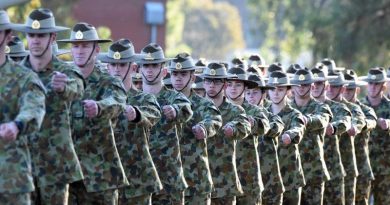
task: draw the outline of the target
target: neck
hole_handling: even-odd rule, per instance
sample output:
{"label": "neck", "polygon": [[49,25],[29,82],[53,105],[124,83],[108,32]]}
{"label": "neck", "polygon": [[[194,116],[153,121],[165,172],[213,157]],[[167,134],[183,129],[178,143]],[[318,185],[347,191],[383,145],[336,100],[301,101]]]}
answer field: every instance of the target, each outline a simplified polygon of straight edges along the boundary
{"label": "neck", "polygon": [[233,100],[234,99],[230,99],[234,104],[238,105],[242,105],[244,101],[244,99],[243,95],[239,97]]}
{"label": "neck", "polygon": [[152,85],[146,84],[144,81],[142,88],[143,86],[143,91],[150,94],[157,94],[161,91],[162,87],[163,87],[162,82],[157,83]]}
{"label": "neck", "polygon": [[2,66],[6,61],[6,56],[4,52],[3,52],[1,53],[0,54],[0,66]]}
{"label": "neck", "polygon": [[379,105],[382,99],[382,94],[378,95],[377,97],[373,97],[367,96],[368,97],[368,101],[369,101],[371,106],[375,106]]}
{"label": "neck", "polygon": [[295,103],[299,106],[306,106],[310,100],[310,96],[307,97],[307,96],[302,97],[295,95]]}
{"label": "neck", "polygon": [[79,67],[82,73],[84,78],[88,78],[90,76],[94,69],[94,63],[89,63],[91,64],[88,64],[83,67]]}
{"label": "neck", "polygon": [[48,50],[43,56],[39,57],[35,56],[30,54],[29,57],[29,61],[31,65],[33,70],[36,71],[40,71],[44,69],[50,62],[52,59],[52,53]]}
{"label": "neck", "polygon": [[129,78],[125,79],[125,81],[123,81],[124,87],[126,91],[129,91],[131,89],[133,85],[131,77],[127,77]]}
{"label": "neck", "polygon": [[324,94],[318,97],[314,97],[315,99],[321,102],[325,102],[326,98]]}
{"label": "neck", "polygon": [[224,100],[224,96],[221,94],[220,94],[217,96],[213,98],[208,97],[206,93],[207,98],[213,101],[216,106],[218,107],[222,104]]}
{"label": "neck", "polygon": [[277,104],[272,103],[271,107],[273,114],[278,114],[287,104],[286,100],[283,100],[281,103]]}

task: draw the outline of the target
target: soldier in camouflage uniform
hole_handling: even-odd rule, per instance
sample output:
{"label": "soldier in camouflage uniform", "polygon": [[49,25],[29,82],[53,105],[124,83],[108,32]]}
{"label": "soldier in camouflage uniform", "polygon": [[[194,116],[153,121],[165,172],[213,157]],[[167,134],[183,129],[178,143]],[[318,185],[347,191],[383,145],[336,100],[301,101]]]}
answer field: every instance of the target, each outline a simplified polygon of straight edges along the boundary
{"label": "soldier in camouflage uniform", "polygon": [[213,101],[213,102],[221,112],[223,122],[223,126],[217,133],[215,137],[208,139],[207,148],[209,154],[210,168],[215,189],[212,194],[212,199],[211,204],[216,205],[229,205],[236,204],[236,196],[242,195],[243,192],[237,171],[236,162],[236,150],[237,140],[246,138],[251,130],[250,124],[243,108],[230,102],[224,95],[224,90],[226,87],[226,79],[228,76],[224,65],[220,63],[210,63],[203,73],[204,85],[206,92],[207,98]]}
{"label": "soldier in camouflage uniform", "polygon": [[19,63],[36,72],[48,91],[46,101],[46,115],[42,124],[41,130],[29,136],[30,147],[32,154],[34,176],[37,182],[37,194],[34,198],[37,204],[68,204],[69,184],[75,181],[81,180],[83,176],[71,136],[69,108],[72,101],[80,98],[83,94],[85,82],[81,73],[77,67],[69,65],[55,57],[51,50],[53,42],[55,41],[57,32],[66,30],[69,28],[55,26],[55,20],[51,10],[41,8],[32,11],[29,15],[25,24],[16,30],[26,33],[28,46],[30,50],[30,54]]}
{"label": "soldier in camouflage uniform", "polygon": [[259,142],[258,150],[259,156],[261,169],[261,175],[264,186],[264,190],[262,193],[262,197],[261,202],[266,205],[269,204],[282,204],[282,195],[284,191],[283,181],[281,176],[279,163],[277,151],[277,142],[278,138],[282,133],[284,126],[284,124],[280,117],[271,113],[262,106],[263,100],[267,90],[274,87],[270,86],[267,86],[264,81],[260,76],[261,75],[251,74],[247,79],[257,83],[257,87],[252,88],[248,88],[245,93],[245,98],[247,102],[260,108],[262,113],[265,114],[269,121],[270,128],[268,132],[261,136],[260,135]]}
{"label": "soldier in camouflage uniform", "polygon": [[291,82],[298,85],[293,87],[295,94],[292,100],[291,105],[302,113],[304,117],[306,128],[305,133],[299,147],[300,154],[302,161],[302,166],[304,171],[306,183],[302,190],[302,196],[301,203],[305,205],[318,204],[323,204],[323,198],[325,181],[330,179],[327,167],[325,163],[323,146],[324,144],[323,140],[326,128],[333,115],[328,105],[319,102],[311,96],[311,90],[313,82],[313,75],[309,70],[301,69],[296,71]]}
{"label": "soldier in camouflage uniform", "polygon": [[305,180],[298,147],[302,139],[305,129],[305,121],[303,115],[297,110],[291,107],[287,100],[288,93],[292,85],[296,85],[290,83],[288,76],[282,72],[276,71],[270,74],[268,84],[270,86],[274,86],[275,88],[268,91],[270,99],[272,103],[268,110],[282,118],[285,126],[279,140],[278,154],[279,158],[281,175],[283,180],[285,191],[283,194],[283,204],[300,204],[301,194],[302,188],[305,184]]}
{"label": "soldier in camouflage uniform", "polygon": [[233,75],[227,79],[227,87],[225,92],[227,97],[235,104],[243,107],[251,124],[251,132],[246,139],[238,140],[237,147],[236,158],[237,166],[237,170],[244,194],[241,196],[237,196],[237,204],[250,204],[261,205],[261,193],[264,189],[264,187],[261,176],[258,148],[258,138],[268,132],[270,128],[269,122],[266,116],[258,106],[252,105],[245,101],[244,95],[245,89],[250,88],[257,87],[257,83],[252,81],[248,80],[248,75],[242,68],[234,67],[228,70],[228,74]]}
{"label": "soldier in camouflage uniform", "polygon": [[342,162],[346,173],[346,177],[344,178],[344,182],[345,204],[355,204],[356,184],[356,179],[358,175],[358,171],[356,161],[355,149],[354,142],[355,136],[360,133],[365,125],[365,117],[363,112],[361,108],[357,105],[349,102],[345,100],[342,96],[345,91],[345,87],[346,85],[343,81],[344,77],[343,73],[340,72],[333,75],[338,77],[334,80],[329,81],[330,86],[326,96],[333,100],[345,104],[352,113],[352,118],[350,128],[345,132],[341,134],[339,140],[339,144]]}
{"label": "soldier in camouflage uniform", "polygon": [[378,118],[376,127],[371,132],[369,145],[371,164],[375,178],[372,182],[371,191],[373,195],[375,205],[390,204],[390,160],[389,162],[390,154],[390,138],[389,134],[390,116],[390,101],[383,95],[386,88],[386,81],[389,81],[383,68],[374,68],[369,70],[368,75],[362,80],[368,82],[367,91],[367,97],[361,102],[373,108]]}
{"label": "soldier in camouflage uniform", "polygon": [[183,94],[176,91],[167,89],[162,82],[162,78],[166,75],[167,71],[163,64],[171,59],[165,58],[162,48],[159,45],[152,43],[143,48],[141,53],[145,55],[138,63],[142,66],[140,70],[143,77],[143,91],[155,95],[162,109],[163,113],[161,120],[152,128],[150,139],[150,152],[152,156],[162,183],[164,188],[160,193],[153,196],[152,200],[154,204],[184,204],[184,191],[188,186],[184,177],[180,149],[178,131],[178,127],[190,120],[193,114],[191,107],[191,103]]}
{"label": "soldier in camouflage uniform", "polygon": [[34,188],[31,166],[31,160],[27,142],[27,134],[34,132],[39,131],[45,114],[45,89],[38,76],[30,70],[17,64],[6,58],[5,49],[7,44],[11,39],[11,30],[17,25],[11,24],[7,14],[4,10],[0,10],[0,74],[1,78],[0,85],[0,106],[2,111],[0,113],[0,171],[1,175],[0,180],[0,200],[2,204],[16,204],[27,205],[31,204],[30,195]]}
{"label": "soldier in camouflage uniform", "polygon": [[169,68],[171,73],[171,79],[173,87],[178,91],[184,94],[192,103],[193,116],[189,122],[183,124],[182,133],[180,137],[180,149],[182,156],[184,175],[188,185],[188,187],[185,193],[186,197],[186,204],[192,205],[205,204],[210,204],[211,200],[211,194],[213,186],[209,164],[207,149],[207,142],[208,138],[213,138],[222,125],[222,118],[220,112],[211,101],[197,95],[191,87],[196,77],[194,72],[197,67],[194,64],[191,56],[186,53],[179,53],[174,60],[172,60]]}
{"label": "soldier in camouflage uniform", "polygon": [[354,103],[360,106],[365,116],[366,126],[362,129],[361,133],[357,134],[355,138],[355,150],[357,166],[359,174],[357,178],[355,204],[358,205],[369,205],[369,197],[371,182],[374,178],[372,170],[370,161],[368,144],[370,136],[371,130],[375,128],[377,124],[377,117],[375,111],[370,107],[360,102],[357,97],[360,92],[360,87],[368,84],[363,81],[358,80],[357,76],[353,70],[346,70],[344,75],[346,80],[350,81],[349,82],[343,95],[344,99],[352,103]]}
{"label": "soldier in camouflage uniform", "polygon": [[111,75],[118,77],[122,81],[127,92],[127,104],[124,112],[118,117],[118,121],[114,131],[115,135],[115,139],[119,154],[128,180],[130,185],[123,188],[119,189],[119,204],[146,205],[151,204],[151,196],[162,189],[162,185],[158,176],[156,169],[149,151],[149,140],[151,127],[155,125],[161,118],[160,107],[153,95],[144,93],[136,89],[132,83],[132,75],[137,71],[134,63],[140,55],[135,54],[133,44],[127,39],[120,39],[112,44],[109,48],[108,53],[103,53],[97,58],[104,63],[107,63],[108,71]]}
{"label": "soldier in camouflage uniform", "polygon": [[116,119],[123,110],[126,99],[126,93],[120,80],[112,76],[101,66],[96,63],[96,56],[100,50],[99,43],[109,42],[112,40],[99,39],[96,29],[92,25],[85,23],[77,23],[72,30],[69,39],[59,41],[61,42],[71,43],[71,51],[73,58],[74,64],[79,67],[86,81],[86,86],[83,98],[72,102],[72,119],[73,137],[76,149],[84,175],[84,180],[72,183],[70,189],[72,195],[79,204],[117,204],[118,198],[118,193],[117,189],[128,184],[119,156],[114,140],[112,121],[111,119]]}
{"label": "soldier in camouflage uniform", "polygon": [[132,82],[134,86],[134,88],[135,88],[140,91],[142,91],[142,75],[140,73],[136,72],[135,71],[132,75]]}
{"label": "soldier in camouflage uniform", "polygon": [[[312,91],[312,96],[319,101],[328,105],[332,112],[333,118],[325,129],[324,146],[324,156],[327,168],[331,179],[325,183],[324,200],[324,204],[345,204],[344,195],[344,181],[345,171],[342,163],[339,145],[339,136],[350,128],[352,114],[345,104],[336,102],[326,97],[326,91],[329,86],[328,80],[334,80],[334,76],[329,78],[327,68],[325,65],[322,69],[314,68],[310,71],[313,73],[314,81],[314,85]],[[340,83],[346,83],[345,81]]]}

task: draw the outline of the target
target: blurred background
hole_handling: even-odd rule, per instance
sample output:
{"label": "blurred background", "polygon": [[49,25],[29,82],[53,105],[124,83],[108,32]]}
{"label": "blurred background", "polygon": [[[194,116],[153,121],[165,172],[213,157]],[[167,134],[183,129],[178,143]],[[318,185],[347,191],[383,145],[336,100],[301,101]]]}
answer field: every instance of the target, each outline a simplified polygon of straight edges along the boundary
{"label": "blurred background", "polygon": [[[26,17],[31,10],[40,7],[50,8],[54,12],[58,25],[72,27],[76,22],[83,21],[93,24],[98,30],[101,38],[111,38],[115,40],[122,38],[129,38],[134,44],[137,52],[149,42],[156,42],[164,47],[168,56],[173,56],[180,52],[186,51],[192,54],[194,58],[201,58],[230,61],[234,57],[246,57],[253,53],[258,53],[265,58],[267,65],[277,61],[282,63],[285,67],[294,62],[311,68],[317,62],[326,57],[334,59],[338,66],[356,70],[360,74],[365,73],[370,67],[379,66],[388,67],[390,63],[390,0],[237,0],[152,0],[70,0],[64,1],[42,0],[14,0],[8,5],[3,3],[2,7],[6,8],[13,22],[24,23]],[[58,39],[68,38],[69,32],[59,33]],[[105,44],[103,50],[109,46]]]}

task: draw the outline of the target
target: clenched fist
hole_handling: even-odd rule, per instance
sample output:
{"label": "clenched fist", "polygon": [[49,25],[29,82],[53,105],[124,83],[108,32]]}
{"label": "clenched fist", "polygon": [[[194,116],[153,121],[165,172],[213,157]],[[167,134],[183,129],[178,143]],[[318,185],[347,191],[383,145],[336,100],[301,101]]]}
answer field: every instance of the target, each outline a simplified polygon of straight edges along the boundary
{"label": "clenched fist", "polygon": [[386,120],[382,118],[378,118],[377,123],[382,130],[388,130],[389,128],[389,126]]}
{"label": "clenched fist", "polygon": [[61,92],[65,91],[65,87],[68,79],[67,75],[63,73],[55,71],[52,77],[51,81],[52,87],[55,92]]}
{"label": "clenched fist", "polygon": [[204,128],[198,124],[192,127],[192,131],[196,138],[196,139],[200,140],[206,138],[206,132]]}
{"label": "clenched fist", "polygon": [[176,118],[176,111],[173,106],[169,105],[166,105],[162,107],[163,111],[163,113],[166,117],[167,119],[172,120]]}
{"label": "clenched fist", "polygon": [[131,121],[135,120],[136,116],[136,111],[133,106],[129,105],[126,106],[125,114],[128,120]]}
{"label": "clenched fist", "polygon": [[93,118],[97,116],[98,114],[98,106],[96,102],[97,101],[91,100],[84,100],[83,103],[84,107],[84,111],[87,117],[89,118]]}
{"label": "clenched fist", "polygon": [[19,132],[19,130],[15,122],[7,122],[9,123],[4,123],[0,125],[0,138],[4,139],[6,141],[14,141],[16,138]]}
{"label": "clenched fist", "polygon": [[287,134],[286,133],[282,135],[282,140],[285,145],[287,145],[291,144],[291,137]]}

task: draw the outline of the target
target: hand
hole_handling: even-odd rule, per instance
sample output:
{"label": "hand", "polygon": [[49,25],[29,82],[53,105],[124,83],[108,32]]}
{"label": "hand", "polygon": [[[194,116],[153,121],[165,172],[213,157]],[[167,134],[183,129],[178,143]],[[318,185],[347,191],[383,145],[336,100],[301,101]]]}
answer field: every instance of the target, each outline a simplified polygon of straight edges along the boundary
{"label": "hand", "polygon": [[196,138],[196,139],[200,140],[206,138],[206,132],[204,128],[198,124],[192,127],[192,131]]}
{"label": "hand", "polygon": [[248,120],[250,123],[251,127],[254,127],[255,121],[255,120],[252,116],[248,116]]}
{"label": "hand", "polygon": [[351,126],[351,127],[347,132],[349,136],[353,136],[357,135],[357,130],[355,126]]}
{"label": "hand", "polygon": [[9,123],[4,123],[0,125],[0,138],[4,139],[6,141],[14,141],[16,138],[19,132],[19,130],[15,123],[16,122],[7,122]]}
{"label": "hand", "polygon": [[84,111],[87,117],[89,118],[93,118],[97,116],[98,114],[98,107],[97,103],[93,100],[84,100],[83,103],[84,107]]}
{"label": "hand", "polygon": [[176,118],[176,110],[172,107],[174,106],[168,105],[164,105],[162,109],[163,109],[163,113],[166,117],[167,119],[172,120]]}
{"label": "hand", "polygon": [[382,130],[388,130],[389,128],[389,126],[386,120],[382,118],[379,118],[377,121],[377,123]]}
{"label": "hand", "polygon": [[66,89],[65,88],[68,78],[66,74],[60,72],[54,71],[54,76],[53,74],[51,82],[52,86],[52,87],[55,92],[62,92]]}
{"label": "hand", "polygon": [[291,144],[291,139],[289,135],[285,133],[285,134],[282,135],[282,140],[285,145],[287,145]]}
{"label": "hand", "polygon": [[134,121],[136,117],[136,111],[133,106],[129,105],[127,105],[125,110],[125,114],[128,120],[130,121]]}
{"label": "hand", "polygon": [[332,125],[330,124],[329,123],[326,129],[326,135],[329,136],[333,135],[334,131],[334,129]]}
{"label": "hand", "polygon": [[229,125],[226,125],[223,127],[224,135],[229,138],[233,136],[233,132],[234,132],[233,128]]}

